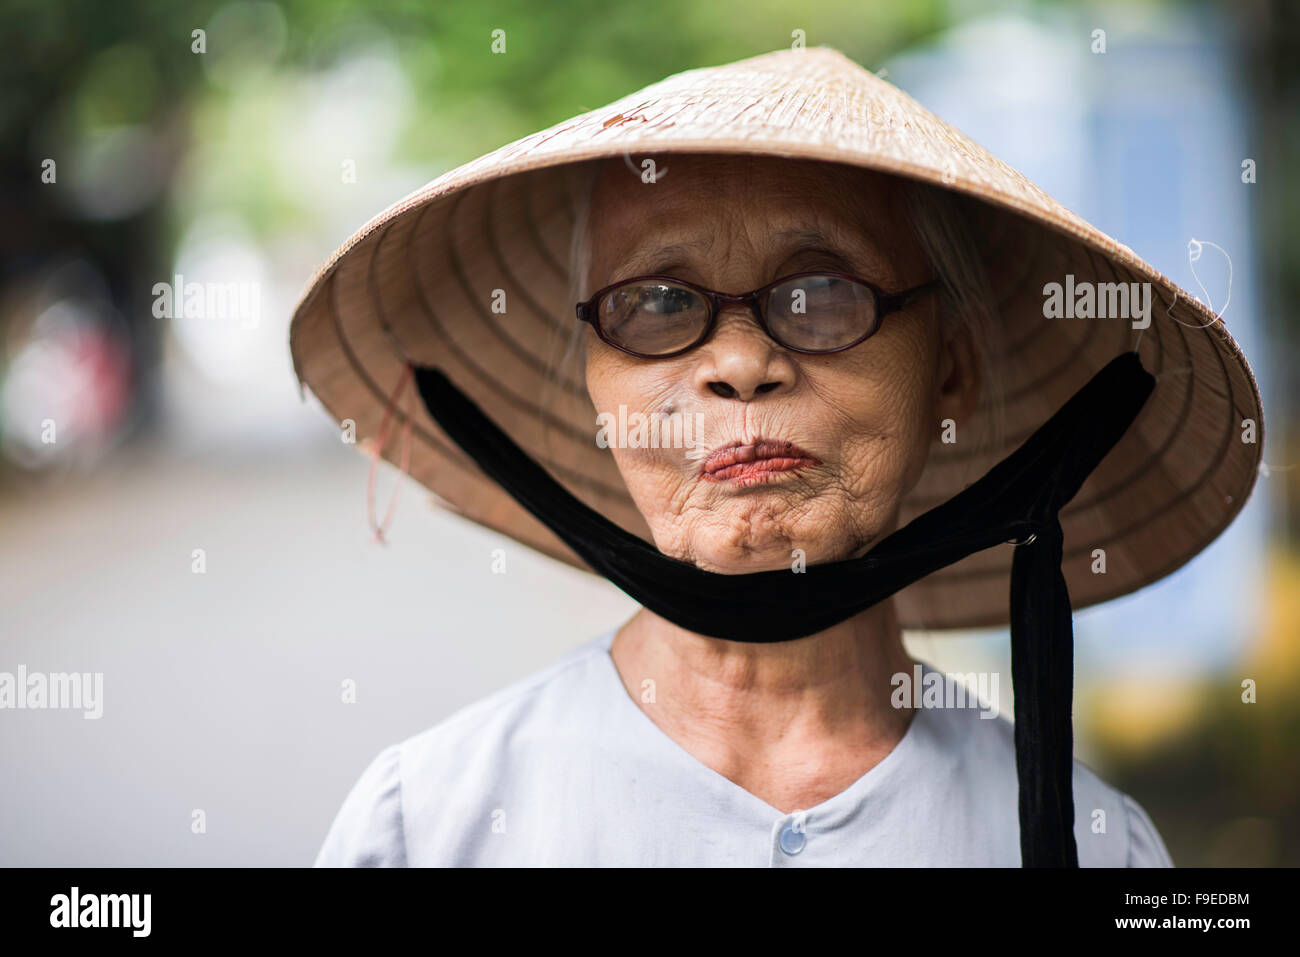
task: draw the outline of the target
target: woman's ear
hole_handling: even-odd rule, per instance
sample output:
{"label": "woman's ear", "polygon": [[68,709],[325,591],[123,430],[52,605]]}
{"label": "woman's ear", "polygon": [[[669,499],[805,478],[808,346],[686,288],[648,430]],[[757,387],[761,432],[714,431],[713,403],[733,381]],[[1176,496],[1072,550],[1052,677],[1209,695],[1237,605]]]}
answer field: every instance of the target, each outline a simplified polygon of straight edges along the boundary
{"label": "woman's ear", "polygon": [[941,419],[951,418],[959,425],[966,423],[973,414],[979,399],[982,382],[982,371],[971,328],[964,323],[944,323],[940,343],[938,389],[936,406]]}

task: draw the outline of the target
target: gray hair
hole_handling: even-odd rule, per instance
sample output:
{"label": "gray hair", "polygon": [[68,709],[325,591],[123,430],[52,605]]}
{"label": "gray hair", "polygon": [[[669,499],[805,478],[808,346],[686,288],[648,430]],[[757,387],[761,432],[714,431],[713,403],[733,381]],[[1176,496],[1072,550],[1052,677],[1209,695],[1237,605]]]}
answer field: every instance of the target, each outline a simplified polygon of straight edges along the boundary
{"label": "gray hair", "polygon": [[984,433],[974,437],[972,446],[981,451],[1000,445],[1004,434],[1004,408],[1002,390],[991,376],[1002,347],[996,304],[978,244],[971,232],[966,207],[977,200],[926,183],[905,179],[901,183],[904,206],[910,226],[942,286],[940,320],[967,328],[973,344],[981,386],[979,404],[983,411]]}

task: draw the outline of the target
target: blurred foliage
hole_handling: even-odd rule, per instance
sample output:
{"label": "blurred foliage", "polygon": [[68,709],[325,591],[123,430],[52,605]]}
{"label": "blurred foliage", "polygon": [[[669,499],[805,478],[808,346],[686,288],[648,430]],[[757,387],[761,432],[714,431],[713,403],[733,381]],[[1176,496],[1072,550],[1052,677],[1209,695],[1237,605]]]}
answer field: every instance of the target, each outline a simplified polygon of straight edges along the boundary
{"label": "blurred foliage", "polygon": [[[542,5],[506,0],[431,4],[406,0],[288,0],[280,4],[125,0],[108,4],[91,0],[9,0],[0,13],[0,131],[10,161],[35,131],[54,121],[86,131],[103,125],[162,121],[167,114],[189,115],[200,97],[222,95],[191,48],[191,31],[210,28],[214,15],[243,16],[244,28],[229,32],[244,50],[239,62],[244,78],[254,77],[266,8],[275,6],[287,27],[276,66],[312,70],[324,67],[367,30],[393,39],[404,71],[419,96],[422,122],[411,123],[401,143],[405,155],[448,157],[457,163],[681,70],[728,61],[789,45],[793,29],[805,30],[808,44],[833,42],[859,61],[869,64],[943,26],[942,2],[866,4],[833,0],[792,11],[778,0],[726,5],[667,0],[651,5],[584,0]],[[507,55],[491,55],[492,31],[506,31]],[[846,34],[841,25],[849,20],[856,28]],[[273,84],[277,76],[268,69],[264,79]],[[205,57],[221,53],[210,45]]]}

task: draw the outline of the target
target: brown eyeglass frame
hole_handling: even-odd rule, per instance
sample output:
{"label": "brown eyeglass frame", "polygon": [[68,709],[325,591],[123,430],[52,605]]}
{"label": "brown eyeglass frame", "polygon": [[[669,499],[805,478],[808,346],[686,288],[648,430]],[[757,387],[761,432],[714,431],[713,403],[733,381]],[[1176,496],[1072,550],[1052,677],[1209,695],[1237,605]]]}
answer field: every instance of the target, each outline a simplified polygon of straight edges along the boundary
{"label": "brown eyeglass frame", "polygon": [[[742,304],[747,306],[766,335],[784,348],[796,353],[812,355],[830,355],[852,348],[867,340],[879,330],[885,317],[904,308],[921,295],[941,282],[936,278],[899,293],[887,293],[874,284],[850,274],[824,271],[807,271],[781,277],[751,292],[740,294],[720,293],[674,277],[663,275],[648,275],[627,278],[598,290],[587,300],[576,304],[577,320],[591,325],[600,339],[620,351],[638,358],[651,359],[668,358],[684,354],[705,342],[713,332],[723,304]],[[797,279],[817,276],[848,280],[869,290],[874,298],[876,320],[874,328],[852,342],[829,350],[805,350],[788,345],[775,335],[768,325],[762,298],[776,287]],[[710,314],[700,336],[687,346],[669,353],[645,354],[635,352],[607,338],[596,316],[596,304],[606,295],[623,286],[648,281],[666,282],[687,288],[701,295],[709,304]]]}

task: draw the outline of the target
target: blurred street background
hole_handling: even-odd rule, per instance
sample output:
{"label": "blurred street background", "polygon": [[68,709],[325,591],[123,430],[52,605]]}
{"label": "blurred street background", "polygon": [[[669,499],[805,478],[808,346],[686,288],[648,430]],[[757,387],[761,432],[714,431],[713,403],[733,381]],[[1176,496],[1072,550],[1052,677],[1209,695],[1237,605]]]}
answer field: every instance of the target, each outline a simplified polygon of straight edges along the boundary
{"label": "blurred street background", "polygon": [[[456,165],[674,73],[791,46],[829,44],[888,79],[1218,310],[1254,366],[1266,404],[1264,472],[1246,509],[1220,539],[1176,575],[1131,597],[1077,613],[1076,755],[1147,808],[1178,866],[1298,865],[1300,860],[1300,437],[1296,430],[1300,212],[1300,5],[1284,0],[1095,3],[842,0],[453,2],[6,0],[0,13],[0,672],[103,672],[103,718],[87,721],[79,711],[0,710],[0,865],[310,864],[344,795],[373,755],[624,621],[635,608],[618,590],[432,507],[419,486],[404,478],[387,547],[372,543],[365,512],[369,462],[295,382],[288,347],[289,313],[313,270],[356,228],[390,203]],[[998,632],[908,634],[911,652],[944,670],[1010,672],[1007,633]],[[155,286],[202,277],[251,291],[236,319],[158,316]],[[382,462],[376,472],[378,515],[399,485],[397,471]],[[493,550],[504,549],[508,574],[491,574]],[[1243,680],[1257,682],[1258,703],[1241,702]],[[339,701],[345,680],[355,681],[356,704]]]}

